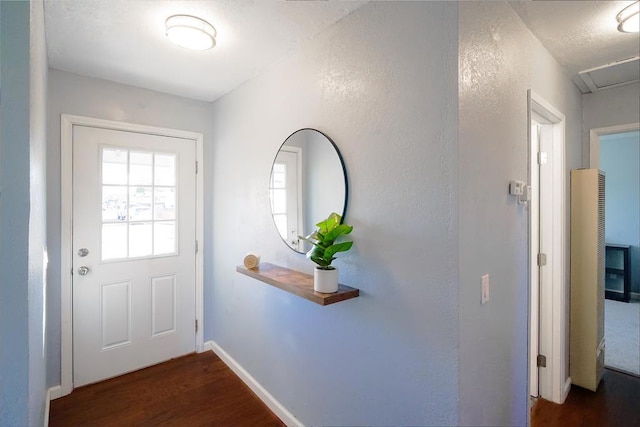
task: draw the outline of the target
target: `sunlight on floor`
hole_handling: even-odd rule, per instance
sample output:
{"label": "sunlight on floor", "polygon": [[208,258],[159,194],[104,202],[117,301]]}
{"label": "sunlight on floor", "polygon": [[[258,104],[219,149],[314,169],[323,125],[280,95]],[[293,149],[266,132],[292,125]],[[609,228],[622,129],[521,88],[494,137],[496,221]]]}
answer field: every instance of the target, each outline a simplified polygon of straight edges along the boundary
{"label": "sunlight on floor", "polygon": [[628,303],[610,300],[605,300],[605,341],[606,345],[605,356],[605,365],[618,369],[637,374],[640,374],[640,305],[637,301]]}

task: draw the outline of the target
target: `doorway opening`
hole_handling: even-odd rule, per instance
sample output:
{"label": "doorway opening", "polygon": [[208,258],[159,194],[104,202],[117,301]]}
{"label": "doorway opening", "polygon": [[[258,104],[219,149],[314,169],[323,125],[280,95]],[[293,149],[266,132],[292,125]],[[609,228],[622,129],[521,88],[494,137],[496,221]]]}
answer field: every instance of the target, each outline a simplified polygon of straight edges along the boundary
{"label": "doorway opening", "polygon": [[603,170],[606,176],[605,240],[606,244],[605,287],[605,338],[607,349],[605,353],[605,367],[640,376],[640,282],[640,193],[640,132],[638,124],[625,125],[591,130],[591,167]]}
{"label": "doorway opening", "polygon": [[563,114],[536,93],[528,91],[528,99],[530,160],[529,165],[529,180],[531,187],[531,199],[529,209],[529,279],[530,298],[529,333],[529,392],[532,397],[541,397],[557,403],[563,403],[569,391],[571,382],[568,373],[567,305],[568,291],[566,276],[567,245],[566,240],[566,203],[565,118]]}

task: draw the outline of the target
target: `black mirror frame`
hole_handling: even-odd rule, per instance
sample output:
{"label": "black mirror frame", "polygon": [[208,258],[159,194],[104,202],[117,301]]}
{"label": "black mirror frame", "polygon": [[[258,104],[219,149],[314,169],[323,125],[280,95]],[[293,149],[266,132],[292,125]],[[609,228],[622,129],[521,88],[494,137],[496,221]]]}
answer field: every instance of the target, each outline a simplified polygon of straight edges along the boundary
{"label": "black mirror frame", "polygon": [[[341,213],[337,211],[341,216],[341,223],[344,222],[344,218],[346,214],[349,196],[349,188],[346,167],[343,157],[339,149],[333,140],[323,132],[313,128],[301,128],[291,133],[279,147],[274,157],[270,171],[269,182],[271,181],[271,177],[273,174],[273,168],[275,164],[275,160],[285,144],[293,135],[299,132],[307,130],[316,132],[322,135],[330,142],[336,153],[340,162],[342,168],[344,180],[345,192],[344,201]],[[307,253],[299,251],[293,248],[277,233],[278,236],[287,247],[297,253],[302,254]],[[271,212],[272,222],[273,220],[273,212]],[[326,214],[329,215],[331,211]]]}

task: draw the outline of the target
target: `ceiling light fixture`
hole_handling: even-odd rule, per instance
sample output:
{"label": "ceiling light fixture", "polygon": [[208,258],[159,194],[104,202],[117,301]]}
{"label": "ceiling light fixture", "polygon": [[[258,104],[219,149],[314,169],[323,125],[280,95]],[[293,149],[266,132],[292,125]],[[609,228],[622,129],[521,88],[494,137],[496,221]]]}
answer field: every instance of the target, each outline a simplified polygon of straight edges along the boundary
{"label": "ceiling light fixture", "polygon": [[618,27],[618,31],[623,32],[629,33],[640,32],[640,0],[638,0],[623,9],[616,17],[616,18],[619,23]]}
{"label": "ceiling light fixture", "polygon": [[175,15],[168,18],[165,23],[167,37],[174,43],[182,47],[194,50],[207,50],[213,48],[216,43],[216,30],[211,24],[197,17],[188,15]]}

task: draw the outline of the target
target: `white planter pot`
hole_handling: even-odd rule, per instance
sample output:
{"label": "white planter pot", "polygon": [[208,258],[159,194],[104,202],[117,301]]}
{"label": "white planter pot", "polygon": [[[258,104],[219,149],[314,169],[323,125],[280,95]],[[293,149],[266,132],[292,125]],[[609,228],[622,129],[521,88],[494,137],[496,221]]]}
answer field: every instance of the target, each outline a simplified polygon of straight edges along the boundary
{"label": "white planter pot", "polygon": [[334,267],[333,269],[329,270],[322,269],[318,267],[315,267],[314,274],[314,289],[316,292],[327,293],[332,293],[337,292],[338,288],[338,269]]}

